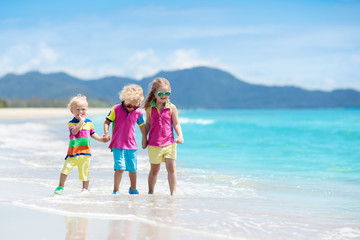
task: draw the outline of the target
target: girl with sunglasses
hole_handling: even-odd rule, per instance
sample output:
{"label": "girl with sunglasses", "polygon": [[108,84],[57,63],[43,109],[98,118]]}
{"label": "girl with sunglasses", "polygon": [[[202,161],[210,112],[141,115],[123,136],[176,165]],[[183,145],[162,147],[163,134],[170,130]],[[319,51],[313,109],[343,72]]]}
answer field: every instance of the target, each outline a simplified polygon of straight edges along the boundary
{"label": "girl with sunglasses", "polygon": [[138,125],[143,136],[142,141],[142,146],[145,150],[147,143],[147,135],[142,112],[139,108],[141,102],[144,98],[143,95],[143,91],[141,87],[135,84],[132,84],[125,86],[119,94],[120,99],[122,103],[114,106],[106,118],[104,125],[104,136],[110,141],[109,129],[110,123],[113,123],[112,128],[112,138],[109,147],[113,151],[114,165],[114,185],[113,194],[118,194],[121,180],[124,171],[128,171],[131,185],[129,189],[129,194],[137,194],[139,193],[136,187],[137,156],[136,153],[137,147],[135,137],[135,124]]}
{"label": "girl with sunglasses", "polygon": [[[176,184],[177,180],[176,173],[176,144],[182,144],[184,140],[183,137],[181,126],[178,119],[178,112],[176,106],[170,102],[169,98],[171,93],[171,89],[169,81],[164,78],[156,78],[153,82],[149,93],[145,101],[144,107],[146,111],[146,130],[149,134],[147,145],[148,145],[148,153],[151,166],[148,179],[149,194],[153,194],[161,162],[165,162],[166,167],[168,174],[168,181],[171,195],[174,195],[176,191]],[[173,128],[177,135],[177,139],[174,140]]]}

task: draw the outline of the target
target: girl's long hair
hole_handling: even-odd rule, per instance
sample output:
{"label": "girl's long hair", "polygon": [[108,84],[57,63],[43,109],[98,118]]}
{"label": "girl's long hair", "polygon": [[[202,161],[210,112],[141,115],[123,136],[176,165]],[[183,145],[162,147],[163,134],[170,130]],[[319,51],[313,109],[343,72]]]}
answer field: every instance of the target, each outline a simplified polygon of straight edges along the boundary
{"label": "girl's long hair", "polygon": [[145,110],[151,107],[152,102],[155,101],[156,101],[155,94],[154,96],[156,89],[157,89],[161,86],[168,86],[170,91],[171,89],[170,84],[168,80],[164,78],[161,77],[154,79],[149,88],[149,92],[146,98],[144,106]]}

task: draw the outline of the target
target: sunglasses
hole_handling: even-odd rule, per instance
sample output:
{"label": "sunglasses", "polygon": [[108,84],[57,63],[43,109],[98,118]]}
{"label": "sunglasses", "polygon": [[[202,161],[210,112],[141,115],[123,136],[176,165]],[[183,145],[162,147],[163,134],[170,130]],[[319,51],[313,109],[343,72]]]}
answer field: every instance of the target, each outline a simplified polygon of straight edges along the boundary
{"label": "sunglasses", "polygon": [[157,95],[157,96],[161,97],[166,96],[170,96],[171,92],[168,91],[164,93],[165,92],[159,92],[155,91],[155,92]]}
{"label": "sunglasses", "polygon": [[132,109],[136,109],[140,107],[138,106],[133,105],[129,104],[124,105],[126,106],[126,108],[130,109],[131,108]]}

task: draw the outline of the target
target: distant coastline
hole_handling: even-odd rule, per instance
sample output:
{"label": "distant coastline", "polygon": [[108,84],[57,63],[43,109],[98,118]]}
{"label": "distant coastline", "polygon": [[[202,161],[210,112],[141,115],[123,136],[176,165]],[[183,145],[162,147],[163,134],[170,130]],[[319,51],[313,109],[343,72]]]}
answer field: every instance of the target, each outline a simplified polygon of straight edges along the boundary
{"label": "distant coastline", "polygon": [[254,108],[258,109],[269,108],[347,108],[360,107],[360,92],[353,89],[339,89],[331,91],[307,90],[292,86],[268,86],[252,84],[236,78],[229,73],[218,69],[206,67],[195,67],[195,68],[173,71],[163,71],[153,76],[138,80],[122,77],[108,77],[95,80],[84,80],[73,77],[65,73],[42,74],[38,72],[30,72],[22,75],[8,74],[0,79],[0,107],[64,107],[71,97],[80,93],[86,95],[92,107],[108,107],[119,102],[118,92],[127,84],[138,84],[143,88],[145,96],[148,91],[148,87],[154,78],[165,77],[170,81],[172,89],[171,100],[178,108],[189,109]]}

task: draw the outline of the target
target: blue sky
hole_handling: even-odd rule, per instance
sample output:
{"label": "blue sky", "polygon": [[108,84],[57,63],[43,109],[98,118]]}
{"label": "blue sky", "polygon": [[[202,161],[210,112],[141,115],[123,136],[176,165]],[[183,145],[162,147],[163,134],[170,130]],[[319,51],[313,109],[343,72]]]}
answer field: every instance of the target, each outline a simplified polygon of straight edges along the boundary
{"label": "blue sky", "polygon": [[310,89],[332,90],[339,88],[352,88],[360,90],[360,0],[296,1],[245,1],[241,0],[203,1],[97,1],[82,0],[70,1],[42,1],[6,0],[0,2],[0,77],[10,72],[19,74],[34,70],[46,73],[62,71],[82,79],[95,79],[106,76],[121,76],[139,79],[150,76],[162,70],[175,70],[199,66],[215,67],[227,71],[240,79],[250,83],[281,86],[292,85]]}

